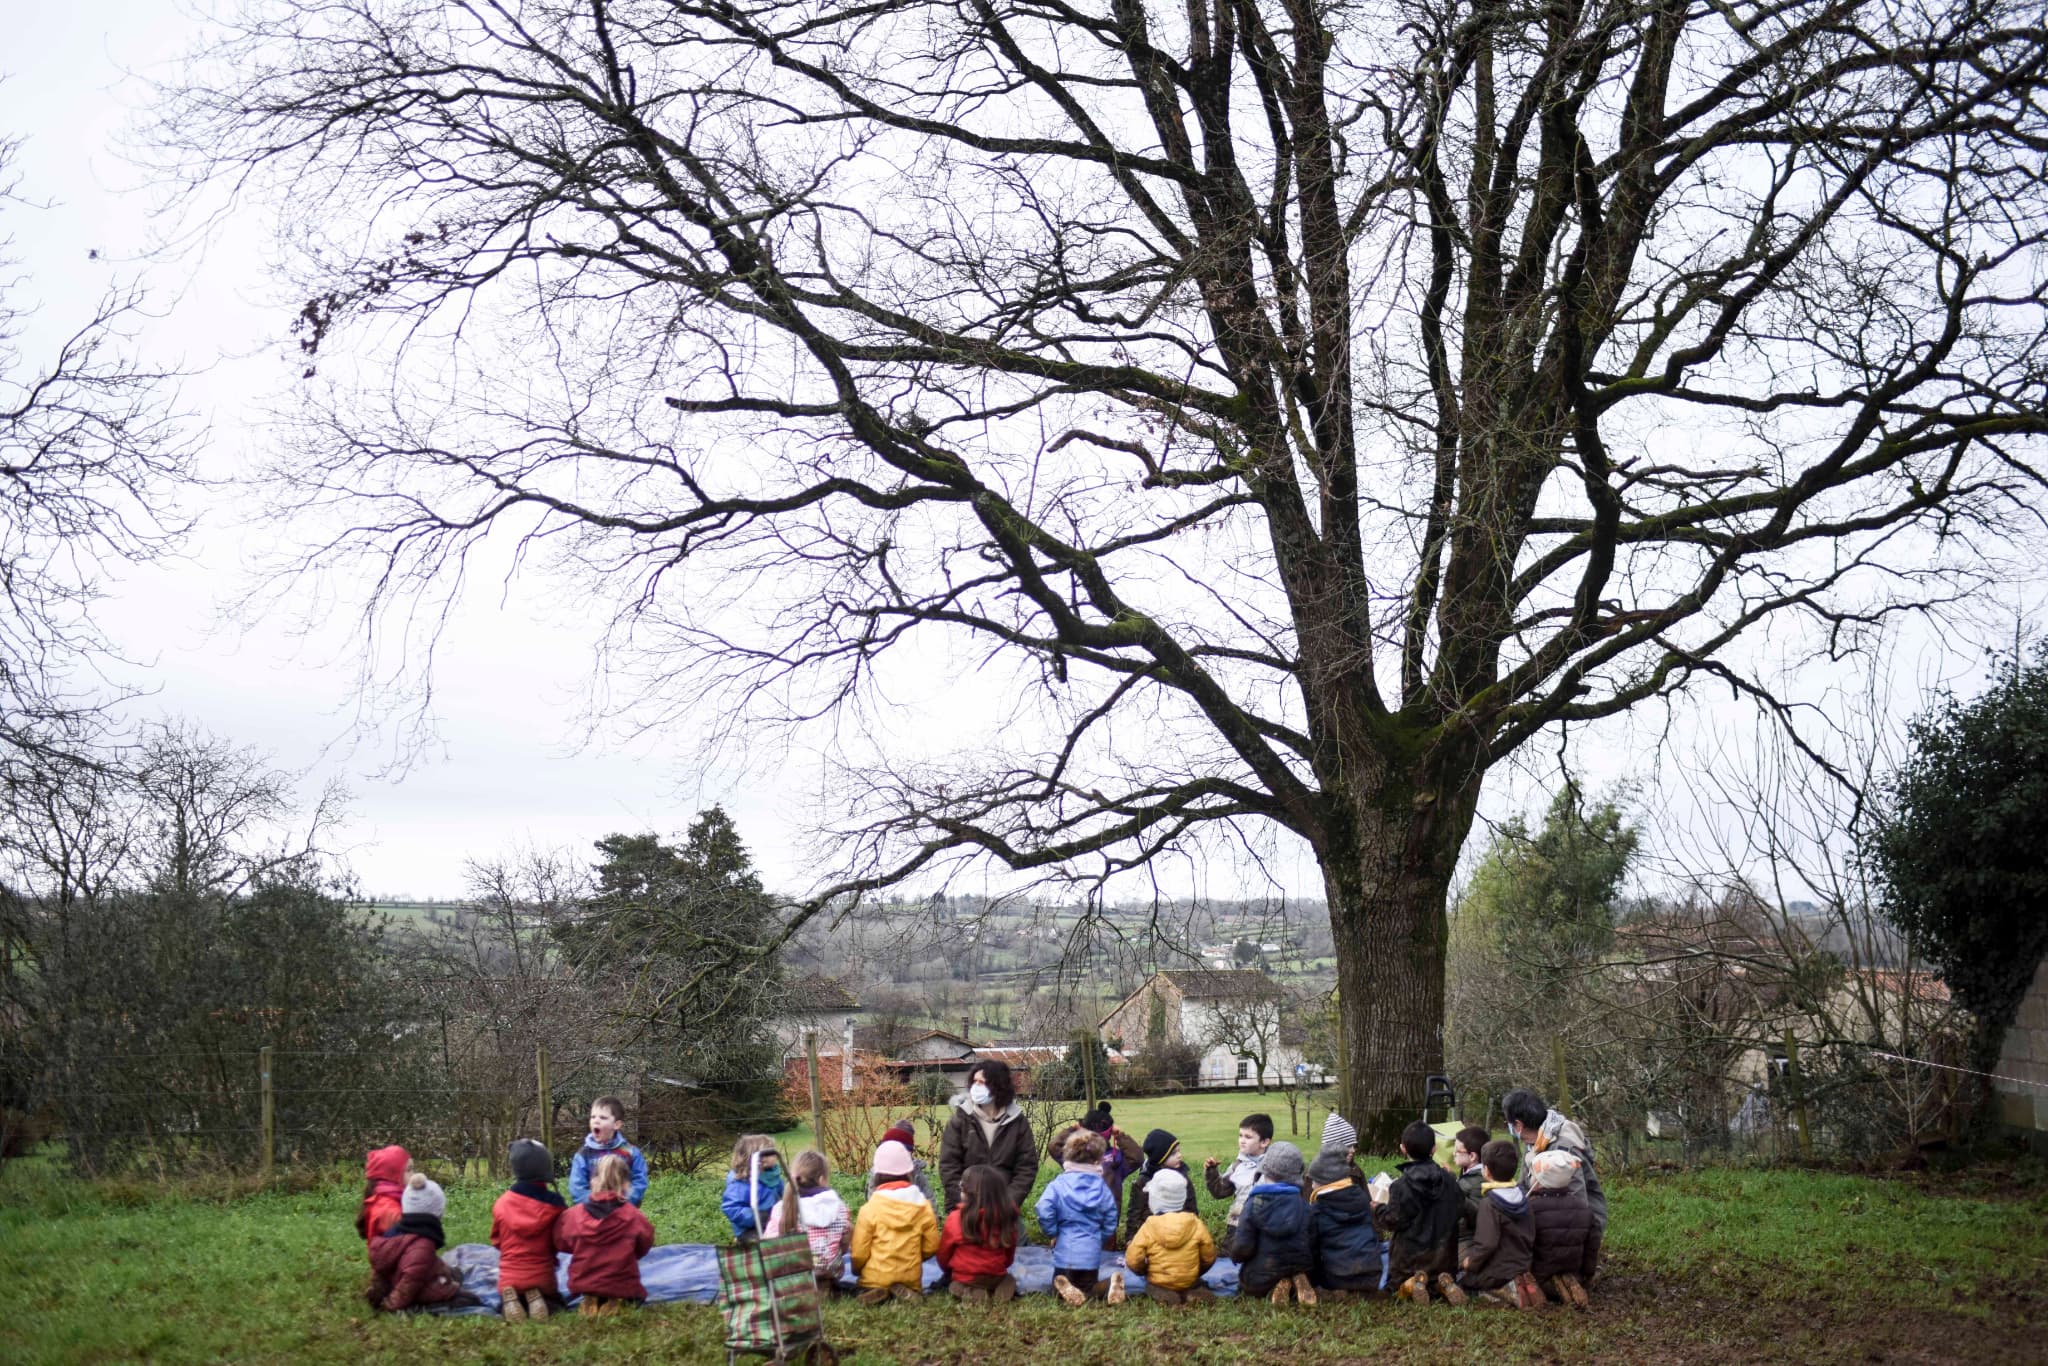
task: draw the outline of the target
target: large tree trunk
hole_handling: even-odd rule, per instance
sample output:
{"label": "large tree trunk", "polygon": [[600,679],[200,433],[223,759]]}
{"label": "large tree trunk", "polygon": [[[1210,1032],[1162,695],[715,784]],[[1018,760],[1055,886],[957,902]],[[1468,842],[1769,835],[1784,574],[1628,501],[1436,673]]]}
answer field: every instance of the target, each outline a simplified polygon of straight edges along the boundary
{"label": "large tree trunk", "polygon": [[1421,1116],[1426,1076],[1442,1071],[1448,889],[1459,851],[1472,823],[1479,784],[1475,775],[1454,793],[1428,783],[1385,782],[1351,812],[1335,812],[1340,831],[1319,851],[1333,933],[1339,997],[1338,1022],[1344,1040],[1344,1072],[1339,1079],[1342,1111],[1358,1129],[1362,1151],[1392,1153],[1404,1126]]}

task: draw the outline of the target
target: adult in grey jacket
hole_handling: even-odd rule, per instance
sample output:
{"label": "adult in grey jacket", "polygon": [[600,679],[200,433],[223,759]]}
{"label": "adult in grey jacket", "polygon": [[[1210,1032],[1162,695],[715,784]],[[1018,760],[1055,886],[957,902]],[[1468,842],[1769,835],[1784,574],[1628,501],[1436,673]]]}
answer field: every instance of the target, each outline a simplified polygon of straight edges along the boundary
{"label": "adult in grey jacket", "polygon": [[1592,1147],[1580,1125],[1548,1106],[1541,1095],[1519,1087],[1503,1095],[1502,1108],[1510,1134],[1524,1145],[1525,1155],[1521,1185],[1526,1192],[1529,1186],[1527,1158],[1552,1149],[1571,1153],[1581,1160],[1570,1189],[1584,1194],[1593,1221],[1584,1261],[1583,1282],[1592,1282],[1607,1221],[1607,1203],[1598,1177]]}

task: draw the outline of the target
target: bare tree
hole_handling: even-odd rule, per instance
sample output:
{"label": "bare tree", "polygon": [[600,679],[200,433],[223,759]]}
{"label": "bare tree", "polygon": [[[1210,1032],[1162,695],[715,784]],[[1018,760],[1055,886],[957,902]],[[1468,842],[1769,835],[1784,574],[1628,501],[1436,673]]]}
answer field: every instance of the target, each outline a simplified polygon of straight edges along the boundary
{"label": "bare tree", "polygon": [[1284,994],[1277,986],[1268,985],[1262,988],[1251,988],[1206,1000],[1202,1004],[1207,1016],[1205,1037],[1200,1041],[1209,1047],[1227,1049],[1236,1057],[1252,1061],[1256,1090],[1263,1095],[1267,1087],[1267,1071],[1279,1041],[1282,1021]]}
{"label": "bare tree", "polygon": [[[128,355],[132,327],[143,316],[144,298],[134,288],[112,287],[83,321],[33,355],[26,348],[35,312],[22,300],[29,282],[9,253],[12,239],[0,236],[0,760],[32,751],[76,758],[86,754],[110,689],[93,668],[117,654],[90,615],[109,567],[151,561],[172,551],[187,528],[176,499],[195,479],[196,444],[191,426],[176,410],[172,374],[143,367]],[[10,169],[21,143],[0,135],[0,211],[18,211],[26,205]]]}
{"label": "bare tree", "polygon": [[[164,106],[161,141],[195,177],[271,197],[300,253],[301,347],[367,383],[310,392],[280,484],[287,512],[344,515],[297,567],[366,570],[368,631],[433,629],[485,543],[518,544],[614,606],[608,682],[651,722],[722,713],[735,729],[829,718],[850,735],[898,650],[990,654],[1011,667],[998,757],[857,771],[839,868],[795,918],[964,859],[1098,882],[1219,840],[1261,858],[1261,828],[1291,831],[1319,860],[1338,959],[1350,1116],[1385,1145],[1442,1059],[1446,890],[1489,769],[1551,726],[1612,716],[1710,677],[1797,721],[1735,644],[1759,627],[1834,652],[1895,613],[1949,608],[1995,573],[2006,536],[2033,529],[2043,429],[2044,29],[2038,5],[2012,0],[1789,0],[1785,3],[1219,0],[1173,7],[1132,0],[531,0],[275,0],[251,5]],[[421,684],[431,648],[376,652],[384,685]]]}

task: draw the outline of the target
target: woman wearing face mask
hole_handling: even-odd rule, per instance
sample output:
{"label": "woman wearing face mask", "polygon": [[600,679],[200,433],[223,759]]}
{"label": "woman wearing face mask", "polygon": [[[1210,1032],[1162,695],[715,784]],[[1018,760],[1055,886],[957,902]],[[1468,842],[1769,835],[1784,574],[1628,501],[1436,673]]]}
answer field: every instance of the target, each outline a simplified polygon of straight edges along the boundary
{"label": "woman wearing face mask", "polygon": [[953,1099],[954,1108],[942,1135],[939,1163],[947,1213],[962,1203],[962,1181],[968,1168],[987,1164],[1003,1173],[1012,1199],[1021,1209],[1030,1195],[1039,1165],[1036,1140],[1029,1122],[1016,1102],[1010,1067],[999,1059],[981,1062],[970,1075],[968,1092]]}

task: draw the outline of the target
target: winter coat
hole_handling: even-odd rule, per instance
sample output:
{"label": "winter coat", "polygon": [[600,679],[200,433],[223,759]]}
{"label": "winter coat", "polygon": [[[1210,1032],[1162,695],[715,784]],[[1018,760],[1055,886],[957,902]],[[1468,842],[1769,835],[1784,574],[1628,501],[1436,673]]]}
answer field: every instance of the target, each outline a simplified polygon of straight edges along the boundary
{"label": "winter coat", "polygon": [[388,1231],[371,1239],[367,1246],[372,1278],[365,1297],[375,1310],[394,1312],[447,1302],[457,1297],[462,1291],[461,1279],[439,1258],[438,1249],[445,1241],[440,1219],[431,1215],[402,1216]]}
{"label": "winter coat", "polygon": [[937,1252],[940,1240],[939,1227],[930,1202],[906,1182],[884,1182],[860,1209],[854,1221],[850,1252],[862,1289],[878,1289],[900,1284],[921,1288],[923,1261]]}
{"label": "winter coat", "polygon": [[[909,1179],[911,1185],[925,1195],[928,1201],[933,1200],[933,1190],[930,1181],[928,1164],[921,1158],[913,1156],[913,1171]],[[885,1179],[871,1170],[866,1177],[865,1194],[871,1198],[877,1186]],[[886,1178],[891,1180],[900,1178]]]}
{"label": "winter coat", "polygon": [[1193,1212],[1176,1212],[1150,1216],[1129,1243],[1124,1255],[1125,1266],[1155,1285],[1167,1290],[1184,1291],[1195,1286],[1217,1258],[1217,1247],[1205,1223]]}
{"label": "winter coat", "polygon": [[958,1206],[962,1199],[961,1182],[967,1168],[976,1165],[991,1165],[1006,1173],[1011,1199],[1021,1208],[1028,1202],[1038,1171],[1040,1160],[1033,1132],[1019,1105],[1014,1101],[997,1119],[992,1140],[985,1137],[977,1111],[965,1095],[955,1097],[953,1112],[942,1134],[939,1163],[947,1211]]}
{"label": "winter coat", "polygon": [[1369,1191],[1353,1177],[1315,1188],[1311,1194],[1313,1267],[1310,1274],[1315,1284],[1328,1289],[1359,1291],[1379,1288],[1386,1249],[1375,1228]]}
{"label": "winter coat", "polygon": [[1008,1274],[1016,1255],[1016,1248],[991,1247],[967,1241],[963,1223],[964,1209],[955,1209],[947,1214],[942,1231],[937,1256],[939,1267],[955,1280],[969,1280]]}
{"label": "winter coat", "polygon": [[634,1206],[641,1205],[649,1180],[649,1172],[644,1153],[624,1139],[623,1133],[617,1133],[609,1145],[595,1146],[587,1136],[584,1143],[572,1160],[569,1181],[569,1200],[571,1204],[580,1204],[589,1199],[592,1171],[597,1161],[608,1154],[626,1157],[630,1166],[630,1185],[627,1199]]}
{"label": "winter coat", "polygon": [[1404,1280],[1418,1272],[1433,1274],[1454,1270],[1456,1255],[1456,1238],[1464,1198],[1452,1174],[1431,1160],[1404,1162],[1384,1204],[1375,1211],[1375,1223],[1389,1241],[1389,1283]]}
{"label": "winter coat", "polygon": [[493,1207],[490,1243],[499,1250],[499,1284],[517,1290],[540,1289],[552,1294],[558,1289],[554,1226],[564,1212],[566,1203],[548,1184],[537,1182],[519,1182],[499,1196]]}
{"label": "winter coat", "polygon": [[[1146,1220],[1152,1216],[1148,1186],[1150,1177],[1142,1172],[1131,1184],[1124,1223],[1126,1242],[1135,1237]],[[1198,1184],[1184,1165],[1172,1168],[1188,1178],[1188,1193],[1183,1212],[1198,1214]]]}
{"label": "winter coat", "polygon": [[402,1216],[401,1197],[410,1156],[403,1147],[393,1145],[370,1152],[365,1161],[366,1190],[356,1223],[359,1234],[368,1242],[382,1235]]}
{"label": "winter coat", "polygon": [[1260,1179],[1263,1157],[1247,1157],[1241,1154],[1228,1168],[1208,1168],[1205,1163],[1205,1182],[1212,1198],[1231,1201],[1226,1220],[1226,1228],[1234,1228],[1241,1215],[1246,1198]]}
{"label": "winter coat", "polygon": [[720,1207],[732,1230],[736,1241],[743,1241],[760,1234],[764,1222],[774,1222],[783,1197],[785,1187],[778,1181],[772,1191],[756,1182],[754,1194],[758,1195],[759,1209],[750,1206],[750,1185],[747,1176],[729,1173],[721,1195]]}
{"label": "winter coat", "polygon": [[1473,1237],[1479,1212],[1479,1205],[1486,1180],[1486,1172],[1483,1163],[1475,1163],[1472,1167],[1460,1173],[1457,1180],[1463,1202],[1458,1231],[1459,1255],[1462,1261],[1466,1243]]}
{"label": "winter coat", "polygon": [[1560,1192],[1536,1188],[1527,1193],[1533,1221],[1534,1245],[1531,1269],[1539,1283],[1559,1274],[1589,1275],[1596,1242],[1594,1235],[1594,1218],[1590,1203],[1583,1192],[1568,1186]]}
{"label": "winter coat", "polygon": [[1053,1263],[1056,1269],[1094,1271],[1100,1266],[1104,1249],[1116,1235],[1118,1216],[1115,1198],[1097,1169],[1069,1167],[1049,1183],[1034,1206],[1040,1227],[1053,1242]]}
{"label": "winter coat", "polygon": [[1489,1290],[1504,1287],[1531,1268],[1536,1229],[1529,1198],[1512,1184],[1484,1192],[1473,1238],[1460,1255],[1459,1283],[1470,1289]]}
{"label": "winter coat", "polygon": [[[814,1266],[819,1273],[836,1279],[838,1265],[844,1253],[851,1226],[851,1216],[843,1199],[829,1185],[808,1191],[799,1188],[799,1218],[812,1253]],[[782,1228],[783,1205],[779,1200],[769,1215],[765,1236],[776,1236],[789,1231]]]}
{"label": "winter coat", "polygon": [[[1602,1234],[1607,1224],[1607,1202],[1598,1177],[1591,1144],[1580,1126],[1554,1109],[1548,1112],[1535,1141],[1525,1146],[1525,1157],[1556,1149],[1572,1153],[1580,1158],[1580,1166],[1573,1176],[1570,1189],[1580,1191],[1586,1196],[1592,1215],[1595,1234]],[[1531,1190],[1528,1165],[1525,1160],[1521,1185],[1526,1192]]]}
{"label": "winter coat", "polygon": [[554,1235],[556,1250],[569,1253],[568,1286],[571,1294],[644,1301],[646,1294],[637,1263],[654,1245],[654,1233],[650,1223],[636,1207],[614,1195],[596,1196],[565,1211],[556,1223]]}
{"label": "winter coat", "polygon": [[[1145,1161],[1141,1145],[1127,1133],[1118,1128],[1113,1127],[1103,1135],[1108,1145],[1102,1166],[1104,1178],[1117,1202],[1120,1212],[1123,1206],[1123,1188],[1126,1177],[1140,1169]],[[1073,1135],[1083,1131],[1078,1122],[1061,1128],[1047,1144],[1046,1154],[1056,1164],[1063,1164],[1065,1144]]]}
{"label": "winter coat", "polygon": [[1288,1183],[1261,1182],[1249,1190],[1238,1223],[1228,1242],[1227,1254],[1239,1264],[1240,1285],[1246,1297],[1266,1294],[1279,1281],[1310,1270],[1314,1261],[1311,1207],[1298,1186]]}

